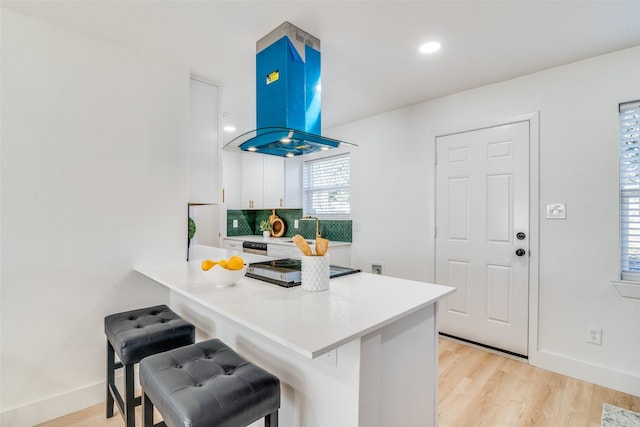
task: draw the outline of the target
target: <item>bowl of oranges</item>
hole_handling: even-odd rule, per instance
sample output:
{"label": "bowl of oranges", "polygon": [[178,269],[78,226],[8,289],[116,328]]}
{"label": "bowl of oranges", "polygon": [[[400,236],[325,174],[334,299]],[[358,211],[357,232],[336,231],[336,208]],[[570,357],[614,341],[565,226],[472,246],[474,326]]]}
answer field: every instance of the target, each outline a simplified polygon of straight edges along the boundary
{"label": "bowl of oranges", "polygon": [[207,259],[203,260],[201,264],[201,269],[207,280],[212,282],[218,286],[231,286],[241,279],[245,274],[247,269],[243,259],[240,257],[235,255],[227,259],[218,260],[218,261]]}

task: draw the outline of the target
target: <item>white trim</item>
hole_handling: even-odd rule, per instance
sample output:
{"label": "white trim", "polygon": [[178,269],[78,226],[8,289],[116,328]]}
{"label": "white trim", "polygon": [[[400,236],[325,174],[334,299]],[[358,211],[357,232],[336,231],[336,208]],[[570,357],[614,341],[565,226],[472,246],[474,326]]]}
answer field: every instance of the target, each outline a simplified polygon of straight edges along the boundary
{"label": "white trim", "polygon": [[529,269],[529,333],[528,358],[531,365],[537,366],[538,362],[538,354],[539,296],[539,259],[540,247],[539,243],[540,225],[540,176],[539,161],[540,127],[539,112],[529,113],[528,118],[530,125],[530,162],[529,166],[530,176],[529,247],[530,262]]}
{"label": "white trim", "polygon": [[[531,365],[538,366],[538,327],[539,293],[539,209],[540,201],[539,184],[539,111],[516,115],[499,119],[483,121],[472,124],[463,125],[434,132],[434,159],[437,159],[436,153],[437,147],[437,138],[455,134],[521,122],[529,122],[529,178],[530,185],[529,192],[530,196],[529,217],[529,309],[528,342],[528,360]],[[435,219],[435,203],[434,203],[432,215]],[[436,187],[434,178],[433,190],[435,195]],[[434,249],[434,266],[437,254]]]}
{"label": "white trim", "polygon": [[[220,89],[221,85],[214,80],[203,75],[194,72],[190,72],[190,79],[191,79],[207,84],[214,86],[215,86]],[[219,99],[218,103],[219,111],[221,103]],[[220,116],[222,116],[222,113],[219,113]]]}
{"label": "white trim", "polygon": [[[103,381],[56,396],[45,399],[16,408],[9,409],[0,413],[0,425],[5,426],[22,427],[26,427],[35,425],[105,402],[106,385],[104,381]],[[113,417],[121,417],[116,407]]]}
{"label": "white trim", "polygon": [[616,390],[636,396],[640,396],[640,376],[629,372],[625,372],[608,368],[600,365],[594,364],[548,352],[540,349],[537,353],[537,367],[581,380]]}
{"label": "white trim", "polygon": [[[502,119],[489,120],[485,120],[469,124],[452,127],[444,128],[440,130],[436,130],[434,133],[435,137],[434,142],[437,138],[452,135],[472,131],[480,130],[504,125],[527,121],[536,122],[536,124],[539,122],[539,111],[534,111],[536,112],[527,113],[506,117]],[[538,130],[536,126],[536,134]]]}
{"label": "white trim", "polygon": [[635,298],[640,299],[640,282],[629,281],[625,280],[615,280],[611,282],[621,296],[628,298]]}

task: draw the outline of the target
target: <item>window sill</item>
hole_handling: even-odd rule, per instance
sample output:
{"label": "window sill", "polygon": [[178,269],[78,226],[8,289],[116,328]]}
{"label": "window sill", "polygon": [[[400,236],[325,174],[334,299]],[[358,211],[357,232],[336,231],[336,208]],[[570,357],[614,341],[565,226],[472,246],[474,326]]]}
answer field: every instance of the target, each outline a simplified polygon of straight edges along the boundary
{"label": "window sill", "polygon": [[621,296],[628,298],[633,298],[640,299],[640,282],[619,280],[615,280],[611,282]]}

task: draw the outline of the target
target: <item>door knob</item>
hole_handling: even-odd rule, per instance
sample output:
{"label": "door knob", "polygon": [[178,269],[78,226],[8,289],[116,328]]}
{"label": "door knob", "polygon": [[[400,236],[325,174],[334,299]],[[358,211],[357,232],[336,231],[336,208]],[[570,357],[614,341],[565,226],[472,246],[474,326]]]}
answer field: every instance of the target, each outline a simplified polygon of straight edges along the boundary
{"label": "door knob", "polygon": [[518,232],[516,235],[516,238],[519,240],[524,240],[526,238],[526,234],[522,232]]}
{"label": "door knob", "polygon": [[518,248],[515,252],[516,255],[520,257],[525,255],[526,251],[524,249],[520,248]]}

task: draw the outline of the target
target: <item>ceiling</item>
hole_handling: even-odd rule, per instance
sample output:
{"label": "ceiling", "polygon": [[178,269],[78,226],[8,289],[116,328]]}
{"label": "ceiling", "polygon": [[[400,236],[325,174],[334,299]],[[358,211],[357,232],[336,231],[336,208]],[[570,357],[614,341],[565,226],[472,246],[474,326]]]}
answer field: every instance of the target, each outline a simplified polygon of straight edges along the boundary
{"label": "ceiling", "polygon": [[[225,141],[238,134],[255,128],[255,42],[283,22],[288,21],[321,40],[323,129],[408,105],[524,75],[640,44],[640,1],[365,1],[112,1],[2,1],[1,6],[89,36],[148,53],[179,64],[220,84],[223,89],[222,105],[225,123],[236,125],[237,132],[225,135]],[[418,53],[419,44],[435,39],[443,43],[440,51],[429,56]]]}

